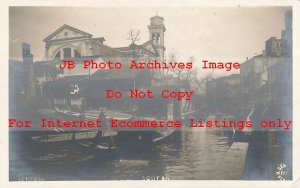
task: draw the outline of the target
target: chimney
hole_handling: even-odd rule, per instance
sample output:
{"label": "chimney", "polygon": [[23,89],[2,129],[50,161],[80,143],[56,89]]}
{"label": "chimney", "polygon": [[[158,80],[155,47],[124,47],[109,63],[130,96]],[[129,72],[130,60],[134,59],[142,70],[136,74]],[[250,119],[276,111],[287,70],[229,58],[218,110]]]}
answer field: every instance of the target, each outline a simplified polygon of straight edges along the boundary
{"label": "chimney", "polygon": [[35,77],[33,60],[33,56],[30,52],[30,45],[27,43],[22,43],[22,51],[23,63],[25,64],[26,74],[25,87],[25,96],[28,101],[30,101],[35,98],[36,94],[35,87]]}
{"label": "chimney", "polygon": [[32,54],[30,52],[30,45],[28,43],[24,43],[23,41],[22,46],[22,52],[23,62],[27,62],[31,60],[32,58]]}

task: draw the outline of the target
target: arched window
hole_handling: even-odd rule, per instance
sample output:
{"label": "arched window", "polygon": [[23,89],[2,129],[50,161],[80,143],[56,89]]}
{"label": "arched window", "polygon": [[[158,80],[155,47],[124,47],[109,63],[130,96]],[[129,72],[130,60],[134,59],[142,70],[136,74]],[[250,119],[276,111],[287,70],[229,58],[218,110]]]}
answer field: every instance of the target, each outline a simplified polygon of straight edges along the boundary
{"label": "arched window", "polygon": [[154,44],[159,44],[160,42],[160,33],[156,32],[155,31],[152,35],[152,40]]}
{"label": "arched window", "polygon": [[62,49],[56,53],[54,58],[57,59],[62,59],[74,57],[77,58],[81,57],[81,54],[76,49],[72,48],[64,48]]}
{"label": "arched window", "polygon": [[56,59],[61,59],[61,52],[60,51],[56,53],[55,58]]}
{"label": "arched window", "polygon": [[73,49],[69,48],[65,48],[63,49],[64,57],[65,58],[70,58],[71,56],[71,50]]}
{"label": "arched window", "polygon": [[78,58],[81,57],[80,53],[76,50],[74,48],[74,57]]}

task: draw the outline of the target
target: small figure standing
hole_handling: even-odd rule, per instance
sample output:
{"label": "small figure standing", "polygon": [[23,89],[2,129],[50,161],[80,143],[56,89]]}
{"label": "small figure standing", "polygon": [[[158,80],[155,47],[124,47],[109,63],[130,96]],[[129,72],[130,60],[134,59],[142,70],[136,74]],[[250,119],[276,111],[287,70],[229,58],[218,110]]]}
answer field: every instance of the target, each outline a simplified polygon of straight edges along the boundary
{"label": "small figure standing", "polygon": [[[102,127],[107,127],[107,121],[104,110],[102,109],[98,117],[101,123]],[[98,130],[94,140],[94,146],[100,143],[100,142],[102,138],[102,131],[100,131]]]}
{"label": "small figure standing", "polygon": [[107,117],[106,117],[104,109],[102,109],[99,115],[99,118],[101,122],[102,127],[104,127],[108,128],[108,126]]}

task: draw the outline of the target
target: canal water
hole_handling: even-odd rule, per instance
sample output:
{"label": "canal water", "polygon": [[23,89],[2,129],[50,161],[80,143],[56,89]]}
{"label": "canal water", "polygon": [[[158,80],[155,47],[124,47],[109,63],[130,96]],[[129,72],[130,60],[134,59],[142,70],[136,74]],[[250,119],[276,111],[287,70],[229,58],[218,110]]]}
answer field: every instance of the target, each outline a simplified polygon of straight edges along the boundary
{"label": "canal water", "polygon": [[135,150],[134,147],[120,150],[119,152],[105,158],[100,158],[95,155],[82,152],[72,145],[58,144],[53,148],[27,146],[21,138],[20,133],[10,133],[9,160],[9,169],[10,181],[30,181],[53,180],[142,180],[149,179],[190,180],[207,180],[216,179],[215,175],[218,170],[218,167],[229,148],[227,136],[223,133],[217,131],[191,130],[176,131],[172,139],[147,150]]}

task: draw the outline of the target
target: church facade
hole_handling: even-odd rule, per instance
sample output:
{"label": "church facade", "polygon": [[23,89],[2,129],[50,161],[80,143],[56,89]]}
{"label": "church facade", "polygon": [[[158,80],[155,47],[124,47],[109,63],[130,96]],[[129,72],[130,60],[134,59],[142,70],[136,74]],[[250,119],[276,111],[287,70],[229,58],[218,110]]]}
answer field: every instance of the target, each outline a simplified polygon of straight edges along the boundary
{"label": "church facade", "polygon": [[[164,39],[166,30],[163,18],[157,15],[150,18],[150,24],[148,25],[149,35],[149,40],[141,44],[135,44],[133,41],[129,46],[113,48],[106,44],[104,37],[95,37],[91,34],[68,25],[63,25],[44,39],[45,45],[45,61],[35,62],[35,74],[38,85],[37,90],[40,90],[41,95],[46,95],[48,99],[48,103],[50,107],[57,106],[72,107],[72,104],[85,102],[87,106],[98,105],[108,105],[123,106],[118,103],[128,103],[128,101],[110,101],[109,104],[103,95],[105,89],[112,89],[119,90],[123,92],[129,91],[129,89],[146,89],[153,86],[153,80],[161,75],[158,70],[152,71],[147,69],[143,70],[135,70],[129,69],[126,65],[121,69],[116,70],[98,69],[85,69],[82,67],[84,60],[93,60],[96,62],[120,61],[124,64],[129,63],[133,60],[140,61],[152,61],[154,60],[163,61],[165,52]],[[75,63],[75,68],[62,70],[58,68],[63,60],[73,60]]]}
{"label": "church facade", "polygon": [[86,32],[70,26],[65,24],[59,28],[43,40],[45,43],[45,60],[48,61],[56,59],[64,59],[85,57],[96,56],[100,56],[103,58],[124,58],[132,55],[132,52],[135,52],[135,55],[142,59],[149,60],[155,59],[160,60],[164,60],[164,53],[165,49],[164,44],[164,34],[166,30],[163,23],[164,19],[159,16],[155,16],[150,19],[150,25],[148,26],[149,32],[149,40],[140,45],[132,44],[125,47],[113,48],[108,45],[104,44],[105,38],[103,37],[94,38],[92,34]]}
{"label": "church facade", "polygon": [[[165,53],[164,38],[166,29],[164,23],[164,19],[157,15],[150,18],[150,25],[148,25],[149,35],[149,40],[139,45],[134,43],[129,44],[128,46],[115,48],[111,47],[105,43],[105,37],[93,37],[93,35],[89,33],[65,24],[53,32],[43,40],[45,44],[45,53],[43,61],[35,62],[35,70],[37,79],[40,86],[45,82],[52,81],[56,79],[71,76],[89,76],[95,73],[96,70],[83,69],[81,64],[83,59],[94,60],[97,62],[120,61],[124,64],[128,63],[132,60],[143,61],[151,61],[155,60],[164,61],[164,51]],[[65,70],[58,70],[58,67],[62,60],[75,60],[75,68],[64,71]],[[162,73],[158,71],[152,71],[151,73],[153,77],[158,77],[162,75]]]}

